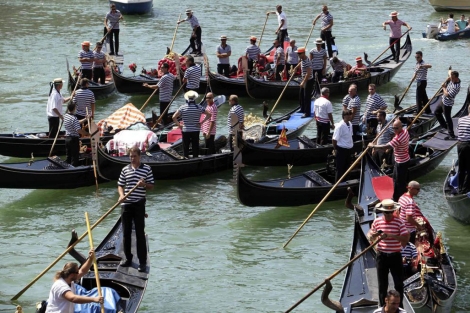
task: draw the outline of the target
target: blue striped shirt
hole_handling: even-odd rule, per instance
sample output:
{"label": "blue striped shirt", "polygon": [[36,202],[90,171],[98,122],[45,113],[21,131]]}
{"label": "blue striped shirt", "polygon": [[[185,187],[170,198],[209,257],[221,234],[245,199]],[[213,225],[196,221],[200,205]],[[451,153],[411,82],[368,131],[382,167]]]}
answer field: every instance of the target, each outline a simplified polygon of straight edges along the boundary
{"label": "blue striped shirt", "polygon": [[[126,194],[143,178],[146,184],[154,184],[154,179],[152,171],[150,166],[141,163],[138,168],[134,169],[131,164],[125,166],[122,170],[120,176],[118,180],[118,186],[124,187],[125,194]],[[146,194],[146,188],[142,187],[137,187],[124,201],[124,203],[134,203],[140,200],[145,198]]]}
{"label": "blue striped shirt", "polygon": [[[92,50],[87,51],[81,50],[78,55],[78,58],[88,58],[92,59],[94,58],[94,54]],[[81,62],[81,68],[84,69],[92,69],[93,62],[91,61],[84,61],[86,62]]]}
{"label": "blue striped shirt", "polygon": [[[95,51],[93,52],[93,56],[95,59],[99,59],[100,61],[105,59],[105,54],[102,52]],[[103,63],[99,62],[100,63],[94,62],[93,63],[93,68],[103,68]]]}
{"label": "blue striped shirt", "polygon": [[157,84],[157,85],[159,89],[159,101],[162,102],[170,102],[172,97],[174,83],[175,77],[172,73],[167,73],[162,76]]}
{"label": "blue striped shirt", "polygon": [[229,134],[234,134],[231,121],[231,114],[234,113],[237,115],[239,124],[245,123],[244,122],[244,110],[242,106],[237,103],[231,107],[228,114],[228,118],[227,123],[229,131]]}
{"label": "blue striped shirt", "polygon": [[107,22],[108,27],[112,27],[112,29],[119,29],[119,21],[122,15],[120,11],[118,10],[117,9],[114,13],[113,11],[108,12],[106,16]]}
{"label": "blue striped shirt", "polygon": [[410,242],[408,242],[406,246],[402,248],[402,249],[401,253],[403,258],[408,258],[413,259],[417,257],[417,250],[415,246],[415,245]]}
{"label": "blue striped shirt", "polygon": [[361,103],[360,99],[358,95],[354,96],[356,97],[350,99],[347,109],[352,111],[353,108],[356,108],[356,112],[353,117],[351,121],[352,125],[359,125],[360,123],[360,115],[361,115],[360,111],[361,107]]}
{"label": "blue striped shirt", "polygon": [[78,132],[81,128],[80,124],[76,116],[69,113],[64,114],[64,125],[66,132],[66,136],[71,137],[79,137],[79,133]]}
{"label": "blue striped shirt", "polygon": [[[309,58],[304,59],[306,60],[301,60],[301,75],[303,79],[307,74],[308,68],[312,69],[312,64]],[[313,78],[313,71],[311,71],[310,75],[307,79],[309,80]]]}
{"label": "blue striped shirt", "polygon": [[181,114],[184,125],[182,131],[185,132],[199,132],[200,128],[200,120],[201,114],[206,111],[203,107],[193,101],[189,103],[188,102],[181,106],[178,110]]}
{"label": "blue striped shirt", "polygon": [[[322,12],[321,14],[321,18],[322,22],[321,27],[323,28],[330,24],[333,20],[333,16],[328,12],[326,14]],[[332,27],[331,27],[327,30],[330,31],[332,30]]]}
{"label": "blue striped shirt", "polygon": [[184,78],[186,78],[187,80],[186,88],[190,89],[198,89],[200,84],[201,73],[201,69],[198,65],[194,65],[188,68],[187,68],[184,74]]}
{"label": "blue striped shirt", "polygon": [[[225,48],[220,45],[217,48],[217,52],[220,54],[227,53],[231,52],[231,46],[227,44]],[[229,60],[230,58],[231,57],[227,57],[225,58],[218,58],[218,64],[230,64]]]}
{"label": "blue striped shirt", "polygon": [[326,52],[324,49],[320,48],[320,50],[317,50],[317,48],[315,48],[310,51],[310,53],[312,65],[313,70],[319,70],[324,68],[324,61],[326,57]]}
{"label": "blue striped shirt", "polygon": [[467,116],[459,118],[458,123],[458,140],[464,142],[470,142],[470,117],[468,114]]}
{"label": "blue striped shirt", "polygon": [[448,96],[443,95],[443,104],[446,106],[452,106],[454,103],[455,98],[459,92],[460,90],[460,79],[457,83],[453,83],[452,81],[449,82],[446,88],[448,95]]}
{"label": "blue striped shirt", "polygon": [[285,65],[285,57],[284,48],[283,50],[282,46],[278,46],[275,53],[274,58],[274,65],[277,65],[278,55],[279,57],[279,65]]}
{"label": "blue striped shirt", "polygon": [[87,112],[86,113],[86,108],[88,108],[88,112],[91,116],[92,112],[92,104],[96,103],[95,102],[95,98],[94,95],[92,91],[88,89],[80,89],[78,90],[77,90],[75,95],[72,100],[76,105],[76,115],[85,116]]}
{"label": "blue striped shirt", "polygon": [[251,60],[257,61],[258,60],[258,56],[261,52],[260,48],[256,45],[249,45],[246,49],[246,54],[248,59]]}
{"label": "blue striped shirt", "polygon": [[383,99],[379,94],[375,93],[372,95],[368,95],[366,102],[366,110],[365,115],[366,113],[366,119],[375,118],[376,118],[376,114],[371,113],[378,110],[383,107],[387,108],[387,105]]}
{"label": "blue striped shirt", "polygon": [[422,60],[420,61],[422,62],[417,62],[414,70],[417,76],[416,75],[416,80],[419,81],[427,81],[427,76],[428,68],[422,67],[420,67],[426,63]]}

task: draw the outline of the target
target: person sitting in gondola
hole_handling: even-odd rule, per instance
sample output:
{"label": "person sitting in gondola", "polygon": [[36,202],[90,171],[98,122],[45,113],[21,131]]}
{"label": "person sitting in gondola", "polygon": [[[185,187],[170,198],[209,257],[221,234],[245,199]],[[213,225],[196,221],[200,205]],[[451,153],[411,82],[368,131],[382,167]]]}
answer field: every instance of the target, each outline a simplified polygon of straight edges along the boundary
{"label": "person sitting in gondola", "polygon": [[418,271],[418,262],[417,255],[418,257],[416,246],[410,242],[408,242],[406,246],[402,248],[401,255],[402,253],[403,268],[405,276],[405,279],[411,276]]}
{"label": "person sitting in gondola", "polygon": [[252,74],[253,70],[253,63],[257,62],[259,59],[261,52],[260,48],[256,45],[257,38],[255,36],[251,36],[250,39],[250,45],[246,48],[245,53],[246,57],[248,61],[248,66],[249,74]]}
{"label": "person sitting in gondola", "polygon": [[358,56],[355,60],[356,61],[356,65],[351,68],[347,73],[349,78],[354,77],[360,77],[365,75],[365,74],[368,70],[367,66],[364,64],[363,63],[362,57]]}
{"label": "person sitting in gondola", "polygon": [[397,291],[393,290],[389,290],[385,299],[385,305],[375,310],[373,313],[405,313],[407,312],[403,309],[399,307],[401,300],[400,294]]}
{"label": "person sitting in gondola", "polygon": [[344,75],[345,71],[349,71],[352,67],[344,61],[336,56],[330,59],[330,64],[332,68],[334,71],[331,80],[332,83],[340,82],[339,81],[344,79]]}

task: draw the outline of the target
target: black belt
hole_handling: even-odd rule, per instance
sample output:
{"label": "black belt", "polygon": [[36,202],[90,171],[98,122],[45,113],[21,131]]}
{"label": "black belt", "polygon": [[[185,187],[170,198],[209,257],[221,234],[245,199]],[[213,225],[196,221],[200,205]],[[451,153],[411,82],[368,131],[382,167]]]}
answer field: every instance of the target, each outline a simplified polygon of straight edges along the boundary
{"label": "black belt", "polygon": [[402,255],[401,254],[401,252],[395,252],[389,253],[378,251],[377,254],[379,254],[384,255],[389,257],[394,256],[398,254]]}

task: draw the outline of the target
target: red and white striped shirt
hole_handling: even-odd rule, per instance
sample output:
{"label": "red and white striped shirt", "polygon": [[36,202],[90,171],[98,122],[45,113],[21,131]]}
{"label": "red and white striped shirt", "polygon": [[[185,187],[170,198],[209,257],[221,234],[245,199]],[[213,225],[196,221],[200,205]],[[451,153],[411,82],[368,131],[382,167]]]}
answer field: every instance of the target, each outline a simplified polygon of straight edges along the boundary
{"label": "red and white striped shirt", "polygon": [[408,232],[411,232],[416,230],[415,226],[408,222],[406,217],[407,215],[411,216],[415,219],[418,217],[423,216],[423,215],[420,209],[417,205],[413,198],[407,193],[404,193],[399,199],[399,203],[401,207],[400,212],[400,219],[404,221]]}
{"label": "red and white striped shirt", "polygon": [[[208,134],[210,127],[210,122],[214,123],[213,127],[210,133],[210,135],[215,135],[216,133],[216,124],[218,108],[215,104],[211,104],[213,105],[207,105],[206,107],[206,111],[210,113],[211,117],[204,122],[201,126],[201,129],[204,134]],[[205,119],[206,115],[205,114],[201,114],[201,122]]]}
{"label": "red and white striped shirt", "polygon": [[410,137],[408,132],[406,129],[402,129],[402,131],[396,135],[395,136],[388,144],[394,148],[394,152],[395,160],[398,163],[402,163],[406,162],[410,160],[409,151],[409,141]]}
{"label": "red and white striped shirt", "polygon": [[[370,229],[374,232],[381,230],[385,233],[400,236],[408,234],[407,230],[404,223],[401,219],[394,217],[391,221],[387,222],[384,216],[380,216],[374,220]],[[396,238],[387,237],[379,242],[377,246],[377,250],[384,253],[388,253],[401,252],[402,248],[401,244]]]}

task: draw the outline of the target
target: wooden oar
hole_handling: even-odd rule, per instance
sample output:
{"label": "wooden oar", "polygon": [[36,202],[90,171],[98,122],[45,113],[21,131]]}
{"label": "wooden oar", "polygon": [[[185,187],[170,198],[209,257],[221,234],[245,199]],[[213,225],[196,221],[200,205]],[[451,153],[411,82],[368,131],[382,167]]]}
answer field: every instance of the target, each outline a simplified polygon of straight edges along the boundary
{"label": "wooden oar", "polygon": [[[401,37],[397,39],[384,50],[375,60],[370,63],[370,66],[373,66],[376,61],[398,41],[404,36],[409,33],[412,29],[413,28],[409,28],[405,33],[403,33]],[[399,53],[399,51],[396,52]]]}
{"label": "wooden oar", "polygon": [[345,269],[347,268],[358,259],[378,244],[382,239],[380,236],[375,242],[365,249],[359,254],[357,255],[342,267],[335,272],[327,278],[327,279],[317,286],[311,291],[306,295],[287,310],[284,312],[286,313],[290,312],[304,301],[323,286],[325,285],[327,280],[330,281]]}
{"label": "wooden oar", "polygon": [[[71,245],[44,270],[36,277],[30,283],[14,296],[11,300],[16,300],[28,289],[38,280],[46,273],[66,255],[74,248],[76,244],[82,240],[89,232],[85,232]],[[91,226],[91,231],[102,222],[108,215],[112,213],[114,209],[124,201],[139,185],[135,185],[129,192],[124,195],[123,199],[120,200],[102,216]]]}
{"label": "wooden oar", "polygon": [[139,110],[142,111],[148,104],[151,99],[155,94],[158,90],[159,89],[155,89],[152,93],[147,100]]}
{"label": "wooden oar", "polygon": [[264,33],[265,29],[269,16],[267,13],[266,18],[262,31],[258,44],[258,47],[260,47],[261,41],[262,38]]}
{"label": "wooden oar", "polygon": [[[103,297],[102,293],[100,280],[99,275],[98,266],[95,253],[94,255],[93,253],[93,265],[97,288],[99,297]],[[88,212],[85,212],[85,215],[87,230],[90,245],[90,249],[94,249],[92,234],[89,221]],[[105,313],[104,304],[105,303],[100,303],[101,309],[101,313]]]}
{"label": "wooden oar", "polygon": [[[170,48],[170,53],[173,49],[174,43],[176,38],[177,30],[179,26],[178,22],[177,24],[174,32],[174,34]],[[181,17],[181,12],[178,19],[179,22]]]}
{"label": "wooden oar", "polygon": [[309,35],[307,39],[304,47],[306,48],[310,39],[310,38],[315,27],[315,25],[313,24],[310,31]]}
{"label": "wooden oar", "polygon": [[[111,25],[110,31],[109,29],[106,34],[105,34],[101,40],[99,40],[102,44],[106,38],[110,33],[113,29],[114,27],[120,20],[119,20],[115,22]],[[96,49],[96,45],[94,49],[94,50]]]}
{"label": "wooden oar", "polygon": [[[277,105],[281,99],[290,82],[294,76],[295,75],[291,75],[289,79],[285,85],[281,93],[273,107],[271,111],[266,119],[264,123],[266,125],[271,117],[271,116]],[[300,65],[301,65],[301,62],[297,64],[293,70],[294,74],[296,70]]]}
{"label": "wooden oar", "polygon": [[398,108],[404,98],[404,97],[407,93],[415,79],[416,79],[416,75],[415,74],[407,87],[403,93],[401,97],[397,103],[395,104],[394,105],[395,108]]}
{"label": "wooden oar", "polygon": [[88,126],[89,131],[90,135],[90,142],[92,153],[92,160],[94,172],[95,181],[96,189],[96,194],[98,194],[99,187],[98,182],[96,163],[96,140],[91,136],[93,136],[91,126],[91,120],[89,116],[88,107],[86,107],[86,111]]}
{"label": "wooden oar", "polygon": [[164,111],[159,117],[155,123],[152,127],[152,130],[156,128],[156,127],[161,121],[163,117],[167,112],[169,109],[171,105],[178,95],[183,88],[185,84],[182,84],[176,93],[167,106]]}

